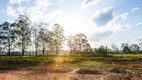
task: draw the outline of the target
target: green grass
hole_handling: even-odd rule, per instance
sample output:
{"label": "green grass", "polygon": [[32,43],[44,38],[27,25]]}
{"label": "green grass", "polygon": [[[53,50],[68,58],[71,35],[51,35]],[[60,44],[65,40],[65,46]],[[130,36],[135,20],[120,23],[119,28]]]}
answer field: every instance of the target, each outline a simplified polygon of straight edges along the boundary
{"label": "green grass", "polygon": [[26,65],[32,65],[43,64],[47,64],[51,62],[52,61],[52,57],[54,56],[36,56],[38,57],[32,56],[1,56],[0,63],[0,65],[5,65],[10,64],[15,65],[13,64]]}
{"label": "green grass", "polygon": [[48,56],[36,56],[38,57],[32,56],[1,56],[1,58],[0,62],[3,63],[10,63],[8,64],[12,63],[15,64],[13,63],[18,64],[27,64],[38,63],[36,64],[41,63],[48,63],[54,61],[53,58],[56,57],[61,58],[59,59],[63,62],[75,63],[75,62],[90,61],[90,62],[97,61],[129,61],[142,60],[142,54],[111,54],[105,55],[107,56],[96,54],[98,55],[89,55],[83,54],[85,55],[78,54],[74,54],[76,55],[61,55],[55,56],[57,55],[51,56],[52,55]]}

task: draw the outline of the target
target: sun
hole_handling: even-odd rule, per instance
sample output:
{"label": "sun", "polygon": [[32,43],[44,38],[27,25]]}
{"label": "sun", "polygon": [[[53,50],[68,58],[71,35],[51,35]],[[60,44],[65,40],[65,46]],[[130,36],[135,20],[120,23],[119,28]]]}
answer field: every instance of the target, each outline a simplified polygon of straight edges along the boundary
{"label": "sun", "polygon": [[58,20],[58,23],[63,26],[65,31],[65,35],[72,35],[83,32],[83,25],[84,27],[83,23],[84,25],[82,17],[78,15],[72,14],[67,14],[63,16]]}

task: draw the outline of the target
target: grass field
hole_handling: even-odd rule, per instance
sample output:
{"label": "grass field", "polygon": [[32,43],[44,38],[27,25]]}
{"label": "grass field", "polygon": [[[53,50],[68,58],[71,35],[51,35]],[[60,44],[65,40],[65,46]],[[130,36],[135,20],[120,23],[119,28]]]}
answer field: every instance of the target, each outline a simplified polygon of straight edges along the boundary
{"label": "grass field", "polygon": [[[57,78],[56,80],[62,80],[67,77],[70,77],[69,80],[83,80],[83,79],[83,78],[76,76],[75,75],[89,75],[85,77],[83,76],[85,80],[98,80],[92,77],[98,77],[101,76],[101,78],[105,77],[104,79],[98,79],[99,80],[141,80],[142,78],[142,54],[117,54],[99,55],[83,55],[77,54],[75,55],[56,55],[50,56],[52,55],[42,56],[14,56],[10,57],[6,56],[1,56],[0,61],[0,74],[3,75],[3,73],[2,72],[19,71],[23,70],[28,71],[30,70],[30,75],[32,70],[35,74],[38,73],[46,74],[47,73],[55,76],[52,76],[48,75],[43,79],[43,78],[41,79],[38,77],[41,75],[36,76],[37,78],[37,80],[54,80]],[[64,77],[59,77],[59,75],[64,75]],[[102,76],[106,74],[107,74],[106,77],[104,76]],[[73,73],[75,74],[71,75],[73,71]],[[49,78],[47,79],[46,77],[47,77]],[[9,79],[4,79],[7,80]],[[33,73],[32,74],[33,77]],[[1,79],[1,75],[0,77]]]}

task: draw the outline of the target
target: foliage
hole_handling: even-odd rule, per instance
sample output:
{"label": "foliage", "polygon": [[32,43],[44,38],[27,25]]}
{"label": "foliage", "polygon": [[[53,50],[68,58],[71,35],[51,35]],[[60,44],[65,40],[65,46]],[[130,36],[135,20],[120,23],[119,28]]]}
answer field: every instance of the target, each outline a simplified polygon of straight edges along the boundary
{"label": "foliage", "polygon": [[31,22],[28,18],[29,17],[27,17],[24,15],[20,15],[16,21],[15,24],[16,29],[17,28],[18,39],[19,38],[17,43],[19,44],[17,44],[19,47],[22,46],[21,48],[22,50],[22,54],[24,57],[24,53],[26,48],[29,44],[30,40],[30,33],[29,26]]}
{"label": "foliage", "polygon": [[97,48],[94,49],[95,53],[102,54],[107,54],[108,52],[108,51],[107,47],[104,47],[103,45],[101,46],[97,49]]}
{"label": "foliage", "polygon": [[86,36],[84,34],[80,33],[81,34],[77,34],[73,36],[69,36],[68,41],[68,45],[70,49],[70,52],[71,54],[76,53],[87,53],[92,51],[91,48],[91,47],[88,41]]}
{"label": "foliage", "polygon": [[17,65],[15,64],[24,65],[32,65],[43,64],[47,64],[51,62],[52,62],[52,56],[45,56],[47,57],[43,56],[37,56],[39,57],[30,56],[9,56],[11,57],[6,56],[2,56],[0,60],[0,64],[6,65],[9,64],[15,65],[13,64]]}
{"label": "foliage", "polygon": [[59,54],[60,49],[61,50],[63,43],[65,39],[64,32],[64,30],[62,26],[58,24],[55,24],[52,30],[53,34],[53,41],[52,39],[53,43],[53,48],[56,52],[56,54]]}
{"label": "foliage", "polygon": [[0,45],[1,51],[3,51],[7,50],[8,54],[9,56],[10,54],[12,49],[14,49],[16,38],[17,40],[16,34],[16,30],[14,26],[12,26],[14,25],[7,22],[5,22],[1,25],[0,26],[0,41],[1,47]]}

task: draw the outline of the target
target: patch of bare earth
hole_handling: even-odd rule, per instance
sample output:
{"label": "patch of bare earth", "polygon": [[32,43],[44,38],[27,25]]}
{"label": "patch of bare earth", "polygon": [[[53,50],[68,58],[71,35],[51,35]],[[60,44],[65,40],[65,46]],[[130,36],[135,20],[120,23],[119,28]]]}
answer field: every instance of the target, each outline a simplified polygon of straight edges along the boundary
{"label": "patch of bare earth", "polygon": [[34,68],[29,68],[20,70],[16,70],[2,71],[0,73],[0,80],[141,80],[142,78],[141,76],[135,75],[130,75],[121,73],[107,72],[101,72],[96,70],[86,69],[75,69],[71,71],[66,71],[56,70],[52,71],[47,69],[49,68],[45,67],[32,67]]}
{"label": "patch of bare earth", "polygon": [[48,73],[48,80],[141,80],[142,78],[141,76],[132,74],[131,75],[120,73],[106,72],[100,73],[99,71],[93,70],[79,69],[77,69],[71,72],[65,73],[60,73],[62,74],[58,73]]}

